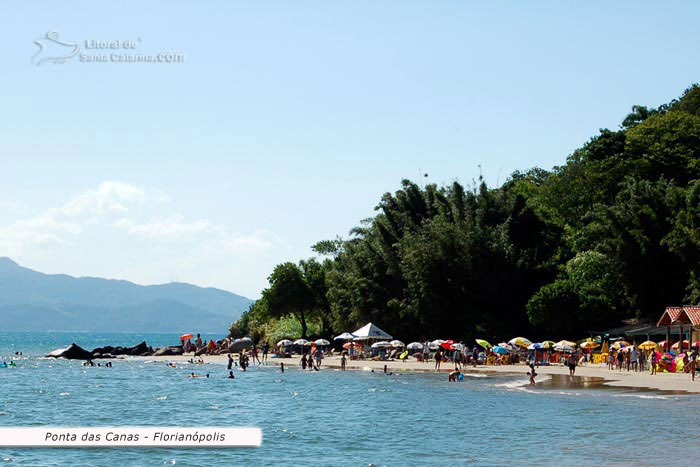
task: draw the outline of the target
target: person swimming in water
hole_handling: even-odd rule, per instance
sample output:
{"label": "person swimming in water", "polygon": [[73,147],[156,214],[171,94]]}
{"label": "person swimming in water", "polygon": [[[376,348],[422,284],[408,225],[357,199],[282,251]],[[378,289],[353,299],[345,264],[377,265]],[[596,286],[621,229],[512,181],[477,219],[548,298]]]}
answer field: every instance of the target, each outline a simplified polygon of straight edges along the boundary
{"label": "person swimming in water", "polygon": [[229,371],[229,374],[227,378],[230,379],[235,379],[235,377],[233,373],[233,371]]}
{"label": "person swimming in water", "polygon": [[456,367],[455,366],[455,370],[449,373],[448,377],[448,381],[451,382],[457,382],[459,379],[459,377],[461,374],[460,370]]}

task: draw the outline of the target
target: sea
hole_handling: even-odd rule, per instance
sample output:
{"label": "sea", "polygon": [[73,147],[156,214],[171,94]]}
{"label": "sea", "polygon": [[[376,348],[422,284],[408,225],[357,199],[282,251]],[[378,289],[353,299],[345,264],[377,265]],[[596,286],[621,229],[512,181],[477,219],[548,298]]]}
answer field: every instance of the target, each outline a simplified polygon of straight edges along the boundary
{"label": "sea", "polygon": [[[259,426],[264,438],[260,448],[216,449],[133,449],[129,448],[49,449],[0,449],[0,465],[64,466],[229,465],[293,466],[524,465],[698,465],[700,446],[696,435],[700,418],[700,396],[606,387],[598,380],[566,377],[542,378],[536,386],[528,386],[524,369],[518,374],[467,374],[462,382],[449,383],[445,373],[391,373],[323,369],[319,372],[289,368],[282,374],[272,358],[269,365],[236,372],[236,379],[228,379],[224,364],[180,365],[174,370],[147,358],[113,359],[113,367],[84,367],[80,361],[45,359],[46,352],[75,343],[89,349],[107,344],[129,346],[145,341],[154,347],[177,344],[177,334],[0,333],[0,360],[16,360],[15,368],[0,368],[0,426]],[[209,373],[211,378],[187,379],[189,372]]]}

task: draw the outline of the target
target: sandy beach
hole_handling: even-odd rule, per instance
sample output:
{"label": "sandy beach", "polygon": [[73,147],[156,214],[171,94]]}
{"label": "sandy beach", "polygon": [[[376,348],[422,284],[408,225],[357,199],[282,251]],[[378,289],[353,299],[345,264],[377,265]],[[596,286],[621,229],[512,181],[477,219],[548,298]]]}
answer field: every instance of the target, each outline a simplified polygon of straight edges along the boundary
{"label": "sandy beach", "polygon": [[[700,373],[694,382],[689,374],[683,373],[662,373],[652,376],[648,371],[640,372],[608,370],[605,365],[591,365],[577,366],[576,376],[602,378],[606,380],[604,384],[611,386],[648,390],[671,391],[681,391],[691,393],[700,393]],[[347,370],[383,371],[383,367],[387,364],[387,370],[394,372],[434,372],[434,361],[426,363],[414,361],[388,361],[384,362],[364,360],[360,361],[347,361]],[[526,385],[528,367],[523,364],[502,366],[469,366],[464,368],[465,373],[475,372],[521,374]],[[569,375],[569,369],[561,365],[539,366],[536,371],[540,380],[546,375]],[[268,360],[267,366],[278,366],[282,362],[287,367],[300,367],[300,357],[294,358],[273,358]],[[192,354],[179,356],[141,357],[148,360],[157,360],[178,362],[192,359]],[[325,357],[321,369],[339,369],[341,365],[339,357]],[[227,355],[217,355],[209,356],[205,355],[201,357],[208,363],[227,364]],[[450,363],[443,363],[440,373],[449,373],[453,368]]]}

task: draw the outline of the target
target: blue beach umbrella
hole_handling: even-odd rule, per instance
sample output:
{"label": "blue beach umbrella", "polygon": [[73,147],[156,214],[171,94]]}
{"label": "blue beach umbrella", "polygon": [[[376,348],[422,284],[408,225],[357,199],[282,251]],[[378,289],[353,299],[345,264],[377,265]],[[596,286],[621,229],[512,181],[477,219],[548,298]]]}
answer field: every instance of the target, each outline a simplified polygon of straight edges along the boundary
{"label": "blue beach umbrella", "polygon": [[496,353],[502,355],[507,354],[508,352],[504,347],[498,346],[496,346],[491,349],[493,353]]}

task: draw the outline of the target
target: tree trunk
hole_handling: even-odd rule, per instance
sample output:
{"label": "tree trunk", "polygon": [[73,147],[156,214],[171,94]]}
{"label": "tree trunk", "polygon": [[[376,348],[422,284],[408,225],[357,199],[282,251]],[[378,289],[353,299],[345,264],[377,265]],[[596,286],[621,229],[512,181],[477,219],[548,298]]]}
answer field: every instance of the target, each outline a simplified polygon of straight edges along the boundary
{"label": "tree trunk", "polygon": [[307,325],[304,312],[303,311],[299,313],[299,318],[302,328],[302,334],[301,338],[303,339],[307,339]]}

